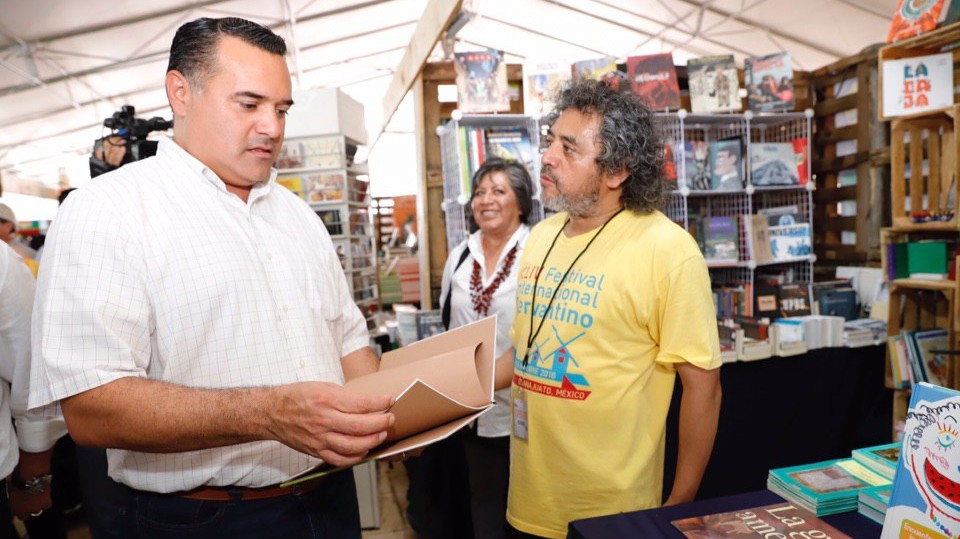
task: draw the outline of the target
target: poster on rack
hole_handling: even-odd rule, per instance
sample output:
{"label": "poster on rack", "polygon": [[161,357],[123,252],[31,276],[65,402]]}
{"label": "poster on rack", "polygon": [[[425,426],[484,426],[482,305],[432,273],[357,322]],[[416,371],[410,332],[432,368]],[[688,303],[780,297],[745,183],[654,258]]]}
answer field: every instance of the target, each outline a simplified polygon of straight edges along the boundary
{"label": "poster on rack", "polygon": [[571,76],[570,63],[561,61],[547,61],[543,62],[532,61],[523,63],[524,93],[524,114],[540,118],[552,112],[554,108],[557,91]]}
{"label": "poster on rack", "polygon": [[671,52],[645,56],[632,56],[627,58],[627,68],[633,93],[641,97],[651,109],[660,111],[669,109],[675,110],[681,107],[680,93],[675,66]]}
{"label": "poster on rack", "polygon": [[739,95],[739,84],[737,68],[732,55],[714,56],[690,59],[687,65],[690,98],[692,111],[696,113],[729,112],[740,111],[742,107]]}
{"label": "poster on rack", "polygon": [[745,84],[747,91],[748,106],[750,110],[758,112],[776,112],[793,111],[795,102],[793,68],[789,51],[762,56],[745,58]]}
{"label": "poster on rack", "polygon": [[506,65],[502,51],[491,49],[464,53],[455,53],[455,79],[458,96],[458,108],[463,114],[498,112],[508,112],[510,108]]}
{"label": "poster on rack", "polygon": [[936,28],[948,11],[945,7],[951,4],[950,0],[899,0],[899,5],[892,19],[887,38],[887,44],[917,35],[924,32],[928,32]]}
{"label": "poster on rack", "polygon": [[954,85],[952,52],[925,56],[883,61],[882,66],[883,93],[882,98],[882,113],[885,118],[917,114],[946,108],[953,104],[953,93]]}

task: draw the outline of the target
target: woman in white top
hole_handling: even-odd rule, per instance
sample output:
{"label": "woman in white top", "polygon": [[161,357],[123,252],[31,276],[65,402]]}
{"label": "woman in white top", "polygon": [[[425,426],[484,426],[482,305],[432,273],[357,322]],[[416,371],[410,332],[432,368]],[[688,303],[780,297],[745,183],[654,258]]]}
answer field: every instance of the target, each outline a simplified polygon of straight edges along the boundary
{"label": "woman in white top", "polygon": [[[473,221],[477,229],[467,240],[452,250],[447,260],[443,275],[441,296],[444,310],[449,312],[449,328],[455,328],[494,314],[498,315],[496,357],[501,355],[512,346],[510,328],[515,314],[517,273],[522,250],[529,235],[528,219],[532,208],[532,181],[526,169],[516,162],[491,157],[478,169],[473,178],[473,192],[470,204]],[[471,508],[475,539],[501,538],[513,536],[505,517],[509,470],[510,392],[509,388],[495,392],[496,406],[478,419],[476,427],[468,430],[464,437],[471,494]]]}

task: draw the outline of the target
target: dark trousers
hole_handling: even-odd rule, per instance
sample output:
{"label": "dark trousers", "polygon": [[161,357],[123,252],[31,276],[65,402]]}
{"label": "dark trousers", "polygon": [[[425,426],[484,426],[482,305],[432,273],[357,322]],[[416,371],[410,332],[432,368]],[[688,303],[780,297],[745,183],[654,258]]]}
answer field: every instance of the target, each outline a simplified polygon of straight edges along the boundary
{"label": "dark trousers", "polygon": [[287,495],[261,500],[202,501],[189,499],[173,495],[157,494],[125,488],[127,497],[124,509],[127,527],[126,537],[141,539],[216,539],[228,537],[232,539],[288,539],[361,539],[359,512],[352,469],[328,475],[313,491],[299,495]]}
{"label": "dark trousers", "polygon": [[407,497],[408,502],[407,515],[410,526],[422,539],[473,539],[473,530],[469,499],[469,481],[461,430],[448,438],[427,446],[421,456],[404,461],[409,481]]}
{"label": "dark trousers", "polygon": [[[67,535],[65,522],[61,511],[47,510],[37,517],[28,518],[25,524],[27,531],[31,539],[65,539]],[[6,489],[0,484],[0,539],[18,539],[19,535],[13,525],[13,516],[10,509]],[[0,477],[0,481],[6,481]]]}
{"label": "dark trousers", "polygon": [[111,479],[107,473],[106,449],[76,446],[76,460],[84,510],[92,539],[125,539],[125,522],[123,511],[126,496],[125,487]]}
{"label": "dark trousers", "polygon": [[477,436],[475,429],[464,429],[463,441],[468,466],[471,509],[475,539],[515,539],[516,531],[507,523],[506,514],[510,467],[510,437],[506,436],[489,438]]}

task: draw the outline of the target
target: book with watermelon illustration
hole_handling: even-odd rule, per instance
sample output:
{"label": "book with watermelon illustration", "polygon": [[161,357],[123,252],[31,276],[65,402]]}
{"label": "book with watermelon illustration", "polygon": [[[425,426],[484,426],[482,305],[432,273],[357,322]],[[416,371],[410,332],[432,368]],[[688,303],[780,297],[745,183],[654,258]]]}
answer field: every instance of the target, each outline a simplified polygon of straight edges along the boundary
{"label": "book with watermelon illustration", "polygon": [[914,387],[905,423],[903,441],[888,510],[884,522],[881,539],[891,539],[905,537],[956,538],[960,533],[960,442],[960,392],[921,382]]}

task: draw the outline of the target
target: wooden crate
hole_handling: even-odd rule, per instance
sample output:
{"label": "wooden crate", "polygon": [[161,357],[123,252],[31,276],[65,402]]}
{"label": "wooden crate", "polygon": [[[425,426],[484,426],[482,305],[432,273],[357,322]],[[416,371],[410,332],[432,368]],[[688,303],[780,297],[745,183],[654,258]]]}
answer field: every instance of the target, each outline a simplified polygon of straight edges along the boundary
{"label": "wooden crate", "polygon": [[[812,72],[810,83],[815,101],[815,131],[813,145],[813,169],[816,176],[815,207],[815,250],[819,267],[831,272],[836,265],[875,265],[880,259],[879,231],[888,216],[886,196],[888,182],[889,126],[879,120],[875,102],[858,96],[875,91],[878,82],[877,59],[878,47],[874,47]],[[852,215],[842,215],[839,208],[855,200],[856,212]],[[841,185],[841,176],[855,175],[856,183],[852,185]],[[851,153],[837,150],[855,144],[855,151]],[[855,241],[843,240],[851,233],[855,234]]]}
{"label": "wooden crate", "polygon": [[[957,183],[960,178],[960,139],[956,136],[960,128],[960,105],[954,105],[950,109],[915,117],[897,119],[892,122],[891,133],[891,207],[893,227],[898,230],[957,230],[960,219],[956,215],[960,205]],[[935,215],[952,210],[954,216],[951,220],[916,223],[911,214],[923,210]],[[908,169],[911,177],[905,177]]]}

